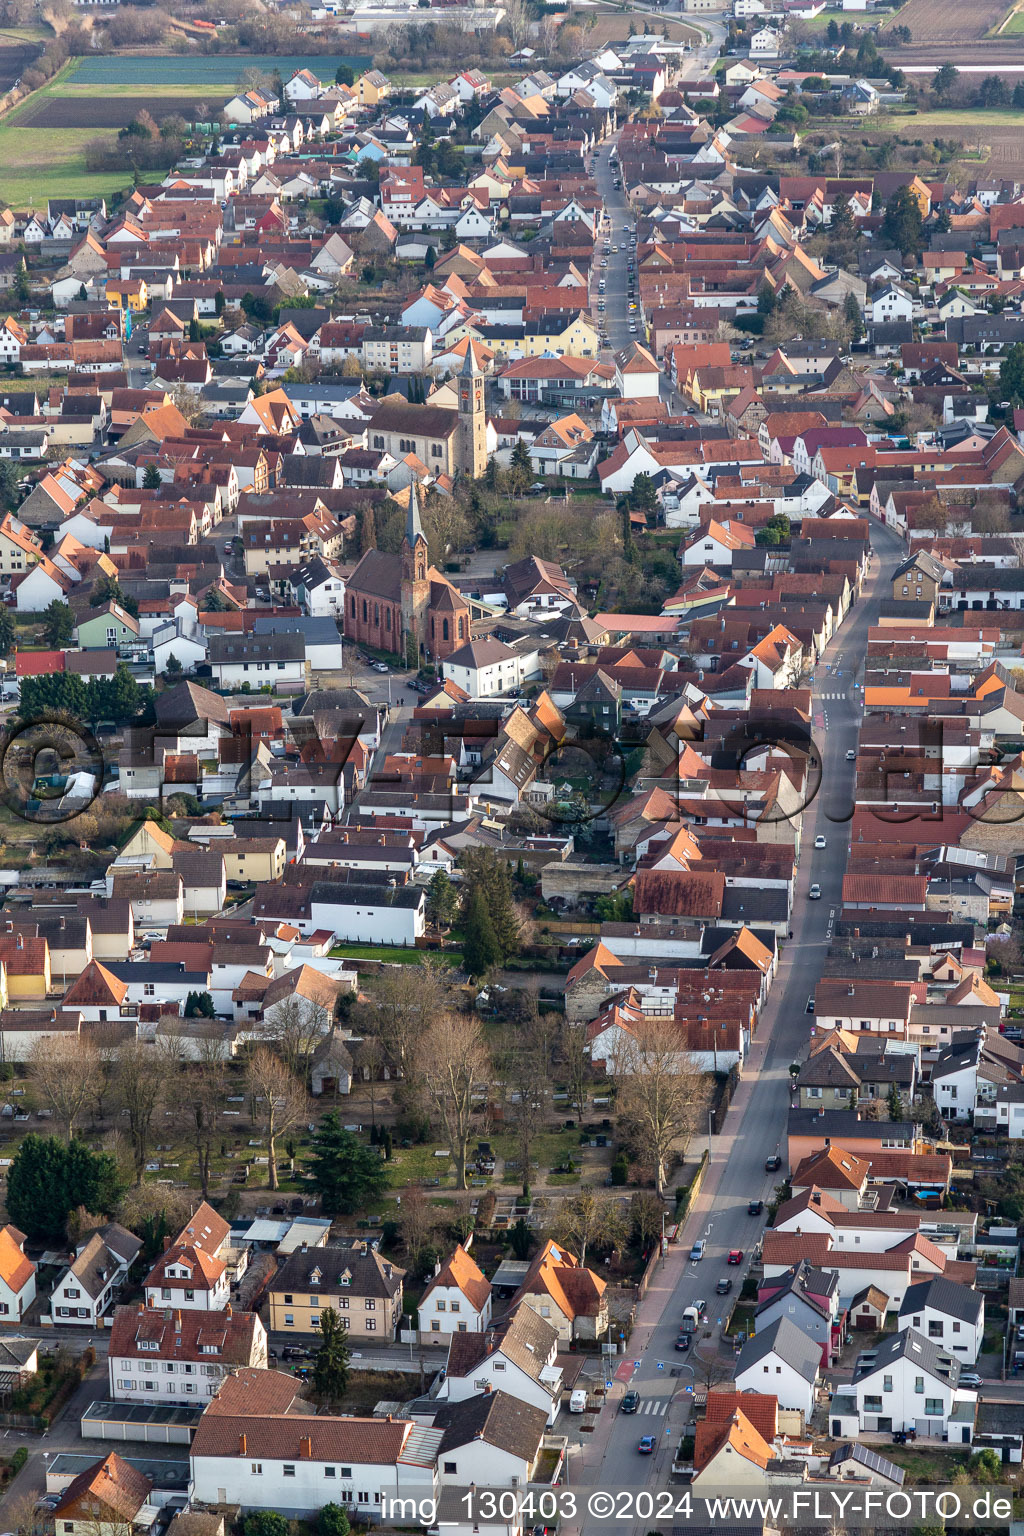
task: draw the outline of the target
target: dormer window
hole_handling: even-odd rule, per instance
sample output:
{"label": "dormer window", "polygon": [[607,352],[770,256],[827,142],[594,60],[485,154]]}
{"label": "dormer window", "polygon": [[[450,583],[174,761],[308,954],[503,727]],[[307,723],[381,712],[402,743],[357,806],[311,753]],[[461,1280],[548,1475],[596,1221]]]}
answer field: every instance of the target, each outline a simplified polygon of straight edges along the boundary
{"label": "dormer window", "polygon": [[339,1278],[339,1282],[342,1287],[349,1287],[351,1284],[351,1272],[346,1269]]}
{"label": "dormer window", "polygon": [[318,1286],[321,1282],[322,1274],[319,1268],[315,1268],[311,1273],[309,1277],[309,1282],[311,1286]]}

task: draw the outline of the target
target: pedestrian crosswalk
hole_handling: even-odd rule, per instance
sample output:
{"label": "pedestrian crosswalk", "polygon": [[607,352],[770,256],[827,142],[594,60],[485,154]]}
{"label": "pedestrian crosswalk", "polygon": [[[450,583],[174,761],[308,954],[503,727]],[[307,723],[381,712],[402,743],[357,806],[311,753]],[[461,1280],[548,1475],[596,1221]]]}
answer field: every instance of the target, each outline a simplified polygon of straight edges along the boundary
{"label": "pedestrian crosswalk", "polygon": [[649,1399],[641,1403],[638,1413],[654,1416],[662,1416],[665,1412],[667,1399]]}
{"label": "pedestrian crosswalk", "polygon": [[848,692],[827,692],[820,695],[824,701],[833,700],[844,700],[849,698]]}

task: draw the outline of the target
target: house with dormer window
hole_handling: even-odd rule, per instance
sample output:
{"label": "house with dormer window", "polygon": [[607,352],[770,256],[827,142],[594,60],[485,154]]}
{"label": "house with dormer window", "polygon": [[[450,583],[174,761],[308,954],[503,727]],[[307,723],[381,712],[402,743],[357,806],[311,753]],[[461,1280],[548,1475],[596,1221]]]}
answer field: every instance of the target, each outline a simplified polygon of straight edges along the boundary
{"label": "house with dormer window", "polygon": [[289,1256],[269,1284],[270,1331],[304,1335],[318,1332],[322,1310],[332,1308],[343,1319],[352,1340],[392,1341],[402,1314],[404,1272],[363,1243],[350,1246],[332,1245],[311,1250],[304,1246]]}

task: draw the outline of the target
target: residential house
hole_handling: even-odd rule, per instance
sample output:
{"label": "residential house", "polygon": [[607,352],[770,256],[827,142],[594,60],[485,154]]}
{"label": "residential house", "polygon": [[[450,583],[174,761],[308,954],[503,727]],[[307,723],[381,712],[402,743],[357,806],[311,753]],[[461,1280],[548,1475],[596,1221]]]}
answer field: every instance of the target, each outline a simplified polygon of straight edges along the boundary
{"label": "residential house", "polygon": [[312,1336],[319,1330],[321,1313],[326,1306],[335,1310],[346,1324],[352,1342],[371,1338],[382,1343],[393,1339],[402,1313],[404,1272],[364,1244],[352,1247],[330,1246],[292,1253],[271,1280],[268,1292],[270,1331]]}
{"label": "residential house", "polygon": [[202,1406],[217,1394],[225,1377],[244,1367],[264,1368],[268,1362],[267,1332],[255,1313],[231,1309],[208,1311],[161,1307],[123,1306],[116,1308],[110,1329],[108,1349],[109,1389],[112,1400]]}
{"label": "residential house", "polygon": [[111,1221],[78,1242],[70,1266],[58,1279],[51,1294],[51,1316],[55,1322],[96,1328],[116,1300],[121,1286],[142,1248],[142,1241],[115,1222]]}
{"label": "residential house", "polygon": [[419,1325],[422,1342],[437,1344],[446,1343],[450,1335],[458,1333],[483,1333],[491,1326],[491,1285],[465,1248],[460,1243],[444,1265],[437,1267],[423,1294],[419,1306]]}
{"label": "residential house", "polygon": [[36,1264],[24,1254],[25,1235],[9,1223],[0,1230],[0,1324],[20,1323],[35,1298],[36,1292]]}

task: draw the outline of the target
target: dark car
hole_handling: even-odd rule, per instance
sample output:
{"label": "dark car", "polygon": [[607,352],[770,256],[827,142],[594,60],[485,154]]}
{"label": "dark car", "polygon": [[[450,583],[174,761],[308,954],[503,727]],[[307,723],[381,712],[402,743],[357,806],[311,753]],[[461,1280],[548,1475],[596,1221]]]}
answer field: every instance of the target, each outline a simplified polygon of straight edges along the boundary
{"label": "dark car", "polygon": [[765,1170],[768,1172],[773,1172],[781,1170],[782,1160],[780,1155],[776,1154],[765,1160]]}
{"label": "dark car", "polygon": [[755,1216],[761,1214],[763,1210],[764,1204],[763,1200],[759,1199],[755,1200],[751,1200],[748,1204],[747,1210],[749,1215]]}
{"label": "dark car", "polygon": [[640,1395],[638,1391],[634,1390],[629,1390],[622,1399],[621,1408],[621,1412],[628,1414],[635,1414],[638,1410],[640,1403]]}
{"label": "dark car", "polygon": [[677,1351],[686,1351],[690,1349],[692,1340],[689,1332],[681,1332],[678,1336],[674,1346]]}
{"label": "dark car", "polygon": [[281,1352],[281,1358],[285,1360],[302,1360],[306,1358],[307,1351],[303,1348],[298,1346],[285,1346]]}
{"label": "dark car", "polygon": [[717,1283],[716,1288],[716,1294],[721,1295],[728,1295],[732,1289],[732,1280],[726,1277],[722,1277]]}

